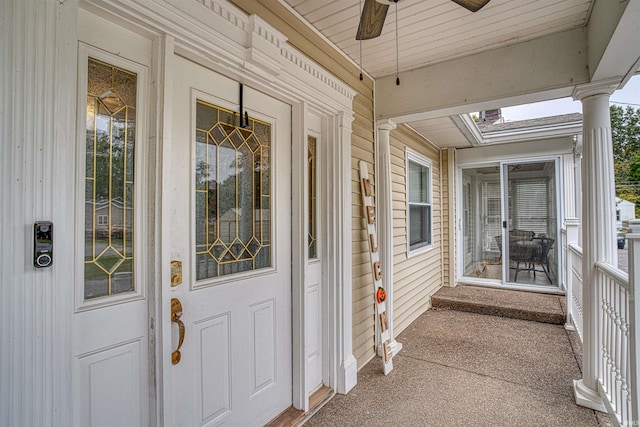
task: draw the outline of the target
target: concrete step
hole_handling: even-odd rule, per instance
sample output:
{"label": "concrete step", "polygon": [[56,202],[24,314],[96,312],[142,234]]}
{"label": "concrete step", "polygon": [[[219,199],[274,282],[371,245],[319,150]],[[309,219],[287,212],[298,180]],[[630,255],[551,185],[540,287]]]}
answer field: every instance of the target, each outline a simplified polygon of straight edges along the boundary
{"label": "concrete step", "polygon": [[564,324],[566,317],[566,296],[556,295],[472,286],[461,285],[454,287],[443,287],[432,296],[432,308],[446,309],[525,320],[554,324]]}

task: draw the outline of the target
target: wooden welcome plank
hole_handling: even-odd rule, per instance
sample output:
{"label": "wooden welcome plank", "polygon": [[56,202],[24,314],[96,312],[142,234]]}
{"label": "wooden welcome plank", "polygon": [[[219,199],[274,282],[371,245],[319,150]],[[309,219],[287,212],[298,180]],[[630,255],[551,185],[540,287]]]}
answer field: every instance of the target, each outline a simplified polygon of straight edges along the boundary
{"label": "wooden welcome plank", "polygon": [[384,286],[382,278],[382,267],[380,259],[376,226],[376,210],[373,202],[371,184],[369,179],[367,163],[361,160],[359,161],[360,183],[364,215],[368,236],[370,260],[372,269],[373,283],[373,293],[376,310],[376,327],[380,332],[380,337],[382,345],[382,352],[381,356],[383,363],[384,374],[386,375],[393,369],[391,343],[388,325],[389,320],[386,310],[386,289]]}

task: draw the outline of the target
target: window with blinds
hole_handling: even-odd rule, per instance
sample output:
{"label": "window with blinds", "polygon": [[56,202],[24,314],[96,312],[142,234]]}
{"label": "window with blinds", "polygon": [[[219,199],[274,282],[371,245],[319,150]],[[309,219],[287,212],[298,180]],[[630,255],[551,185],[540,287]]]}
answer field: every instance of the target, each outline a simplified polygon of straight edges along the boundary
{"label": "window with blinds", "polygon": [[499,251],[495,236],[499,236],[502,232],[502,223],[501,210],[502,208],[500,180],[492,180],[490,181],[483,181],[481,186],[482,190],[481,199],[483,203],[482,215],[483,251]]}
{"label": "window with blinds", "polygon": [[407,151],[406,173],[407,175],[407,219],[408,251],[411,252],[423,248],[431,246],[432,242],[432,191],[431,162],[427,159],[412,152]]}
{"label": "window with blinds", "polygon": [[544,234],[549,234],[549,226],[551,222],[553,214],[550,210],[552,204],[554,204],[549,189],[549,179],[545,178],[531,178],[529,179],[520,179],[510,180],[510,215],[512,228],[517,229],[532,231],[537,235]]}

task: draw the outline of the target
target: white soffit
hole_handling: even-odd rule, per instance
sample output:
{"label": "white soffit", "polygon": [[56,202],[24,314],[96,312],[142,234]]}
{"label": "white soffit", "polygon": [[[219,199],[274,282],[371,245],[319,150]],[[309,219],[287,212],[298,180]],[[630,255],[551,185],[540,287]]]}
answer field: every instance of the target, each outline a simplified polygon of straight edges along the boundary
{"label": "white soffit", "polygon": [[452,117],[442,117],[438,118],[428,119],[407,123],[408,126],[439,148],[447,148],[451,147],[458,148],[465,148],[473,145],[465,135],[455,123]]}

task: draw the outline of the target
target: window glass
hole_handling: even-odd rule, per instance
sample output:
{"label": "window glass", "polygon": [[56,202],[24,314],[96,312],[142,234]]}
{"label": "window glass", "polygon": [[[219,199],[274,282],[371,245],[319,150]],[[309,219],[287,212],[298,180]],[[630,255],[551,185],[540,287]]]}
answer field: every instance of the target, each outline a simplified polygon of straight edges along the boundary
{"label": "window glass", "polygon": [[407,160],[407,189],[408,211],[408,220],[409,252],[432,244],[432,216],[431,193],[431,169],[430,162],[426,159],[410,153]]}
{"label": "window glass", "polygon": [[134,166],[136,119],[137,74],[90,58],[88,64],[88,84],[86,126],[85,210],[84,300],[135,291],[133,272]]}
{"label": "window glass", "polygon": [[271,125],[251,118],[245,127],[237,126],[238,116],[232,111],[198,100],[196,104],[196,131],[195,138],[196,154],[195,185],[196,189],[195,214],[196,239],[195,248],[197,262],[196,275],[199,280],[271,267],[271,216],[270,157]]}
{"label": "window glass", "polygon": [[316,168],[316,138],[312,136],[308,136],[308,195],[309,199],[308,204],[308,258],[313,259],[317,258],[317,232],[316,203],[317,191]]}

